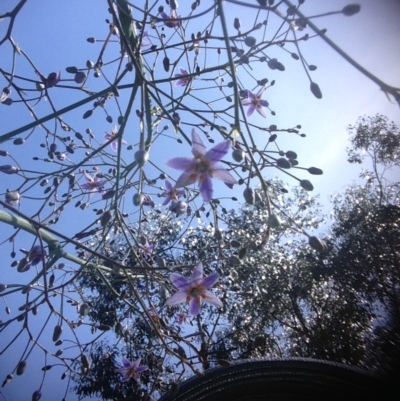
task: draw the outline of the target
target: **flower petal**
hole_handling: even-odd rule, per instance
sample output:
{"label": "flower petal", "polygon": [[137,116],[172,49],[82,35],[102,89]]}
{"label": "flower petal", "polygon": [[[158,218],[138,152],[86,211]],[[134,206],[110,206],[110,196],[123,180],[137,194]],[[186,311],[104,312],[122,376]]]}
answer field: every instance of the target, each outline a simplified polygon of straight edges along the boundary
{"label": "flower petal", "polygon": [[194,129],[192,129],[192,152],[196,158],[198,158],[204,156],[206,153],[206,148],[203,142],[200,137]]}
{"label": "flower petal", "polygon": [[265,118],[266,118],[266,115],[264,110],[262,106],[258,105],[256,108],[257,112],[262,116]]}
{"label": "flower petal", "polygon": [[145,365],[137,367],[136,372],[140,374],[141,373],[148,370],[148,367]]}
{"label": "flower petal", "polygon": [[252,105],[250,105],[247,111],[246,116],[249,117],[252,115],[255,110],[255,107]]}
{"label": "flower petal", "polygon": [[268,107],[269,106],[269,102],[266,100],[261,99],[260,101],[260,105],[264,107]]}
{"label": "flower petal", "polygon": [[266,86],[262,86],[264,87],[261,87],[257,94],[255,95],[257,98],[261,98],[261,97],[265,91],[266,90]]}
{"label": "flower petal", "polygon": [[193,316],[194,316],[198,315],[200,311],[201,301],[201,297],[199,296],[195,297],[194,297],[190,300],[189,313]]}
{"label": "flower petal", "polygon": [[196,286],[200,284],[203,278],[203,266],[201,262],[199,262],[196,266],[191,275],[189,279],[189,283],[188,284],[192,287]]}
{"label": "flower petal", "polygon": [[203,175],[202,178],[202,182],[199,189],[204,202],[210,202],[212,198],[213,190],[212,182],[210,177],[207,175]]}
{"label": "flower petal", "polygon": [[165,303],[167,305],[174,305],[186,302],[188,295],[186,292],[177,292],[168,299]]}
{"label": "flower petal", "polygon": [[212,162],[210,163],[214,163],[222,159],[226,154],[229,151],[231,144],[230,140],[226,140],[216,145],[212,148],[206,153],[206,158]]}
{"label": "flower petal", "polygon": [[235,179],[226,169],[221,166],[218,165],[213,167],[213,175],[212,173],[213,178],[218,179],[224,182],[229,185],[232,185],[238,183]]}
{"label": "flower petal", "polygon": [[185,157],[178,157],[171,159],[166,162],[167,166],[179,170],[186,170],[192,168],[193,164],[193,159]]}
{"label": "flower petal", "polygon": [[123,357],[122,358],[122,363],[124,366],[125,367],[120,369],[130,368],[132,366],[130,361],[127,358]]}
{"label": "flower petal", "polygon": [[218,273],[213,273],[203,279],[201,283],[202,286],[207,289],[213,287],[220,277]]}
{"label": "flower petal", "polygon": [[189,281],[183,276],[177,273],[172,273],[170,276],[170,280],[173,285],[181,291],[187,290],[186,289],[189,284]]}
{"label": "flower petal", "polygon": [[204,303],[205,302],[208,303],[217,307],[222,307],[223,305],[223,304],[219,298],[214,294],[210,291],[206,290],[204,290],[203,294],[202,294]]}
{"label": "flower petal", "polygon": [[172,188],[172,184],[167,180],[165,180],[165,185],[167,190],[170,191]]}
{"label": "flower petal", "polygon": [[188,170],[190,171],[182,173],[180,177],[178,179],[175,185],[177,188],[186,186],[192,184],[197,181],[199,174],[194,171]]}
{"label": "flower petal", "polygon": [[138,359],[132,362],[131,365],[131,366],[136,368],[140,365],[141,359],[142,358],[138,358]]}

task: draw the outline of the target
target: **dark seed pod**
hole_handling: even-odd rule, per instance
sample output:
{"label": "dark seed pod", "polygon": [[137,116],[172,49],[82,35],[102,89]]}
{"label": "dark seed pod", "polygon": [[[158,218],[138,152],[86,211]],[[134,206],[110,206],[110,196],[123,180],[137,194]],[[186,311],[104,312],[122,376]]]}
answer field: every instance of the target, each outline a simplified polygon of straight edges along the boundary
{"label": "dark seed pod", "polygon": [[287,158],[292,159],[297,159],[297,154],[293,151],[287,151],[285,154]]}
{"label": "dark seed pod", "polygon": [[74,81],[79,84],[83,83],[86,80],[87,76],[83,71],[80,71],[76,73],[74,77]]}
{"label": "dark seed pod", "polygon": [[62,327],[61,325],[57,325],[54,327],[53,336],[52,338],[53,342],[54,342],[58,341],[62,334]]}
{"label": "dark seed pod", "polygon": [[98,329],[102,331],[107,331],[111,329],[111,326],[103,324],[101,325],[100,326],[99,324]]}
{"label": "dark seed pod", "polygon": [[36,304],[32,309],[32,311],[33,315],[37,315],[38,313],[39,308],[38,307]]}
{"label": "dark seed pod", "polygon": [[134,157],[137,164],[139,168],[143,167],[148,160],[149,158],[149,154],[147,151],[143,150],[138,150],[137,152],[136,150]]}
{"label": "dark seed pod", "polygon": [[108,191],[102,195],[102,199],[104,200],[112,198],[115,194],[115,191],[114,190],[110,190]]}
{"label": "dark seed pod", "polygon": [[222,239],[222,234],[220,230],[218,229],[217,228],[214,232],[214,238],[219,241],[223,240]]}
{"label": "dark seed pod", "polygon": [[227,367],[231,366],[231,364],[228,360],[224,359],[218,359],[217,361],[219,365],[223,367]]}
{"label": "dark seed pod", "polygon": [[322,93],[317,83],[311,82],[310,87],[311,92],[313,93],[316,98],[321,99],[322,97]]}
{"label": "dark seed pod", "polygon": [[317,66],[315,65],[309,65],[308,67],[310,71],[315,71],[317,68]]}
{"label": "dark seed pod", "polygon": [[40,390],[36,390],[32,395],[32,401],[39,401],[42,395],[42,392]]}
{"label": "dark seed pod", "polygon": [[26,369],[27,363],[24,359],[23,361],[20,361],[17,368],[16,373],[18,375],[22,375]]}
{"label": "dark seed pod", "polygon": [[15,145],[20,145],[24,143],[25,141],[25,139],[23,138],[18,138],[14,140],[13,143]]}
{"label": "dark seed pod", "polygon": [[21,273],[28,271],[30,269],[30,265],[29,258],[27,257],[23,257],[18,264],[17,271]]}
{"label": "dark seed pod", "polygon": [[133,203],[135,206],[139,206],[143,203],[144,199],[144,195],[139,193],[135,193],[137,194],[134,194],[133,199]]}
{"label": "dark seed pod", "polygon": [[246,203],[250,204],[254,204],[255,200],[255,194],[253,189],[247,186],[243,193],[244,198],[246,202]]}
{"label": "dark seed pod", "polygon": [[240,29],[241,25],[241,23],[239,19],[237,18],[235,18],[234,21],[234,28],[238,30]]}
{"label": "dark seed pod", "polygon": [[49,287],[52,287],[54,283],[55,279],[55,276],[56,275],[52,274],[49,279]]}
{"label": "dark seed pod", "polygon": [[239,149],[234,149],[232,153],[232,157],[236,162],[240,163],[244,160],[245,156],[245,152],[243,150]]}
{"label": "dark seed pod", "polygon": [[42,371],[46,371],[51,369],[53,366],[54,365],[47,365],[43,367],[42,370]]}
{"label": "dark seed pod", "polygon": [[89,369],[90,367],[90,363],[86,355],[82,354],[81,357],[81,361],[82,365],[85,369]]}
{"label": "dark seed pod", "polygon": [[13,376],[12,374],[8,374],[2,384],[2,387],[4,387],[12,380]]}
{"label": "dark seed pod", "polygon": [[170,61],[168,57],[164,57],[163,62],[163,66],[165,71],[168,72],[170,67]]}
{"label": "dark seed pod", "polygon": [[291,53],[292,58],[296,60],[299,60],[299,58],[298,54],[294,53]]}
{"label": "dark seed pod", "polygon": [[58,357],[62,355],[63,351],[62,349],[59,349],[55,354],[56,357]]}
{"label": "dark seed pod", "polygon": [[312,191],[314,188],[312,184],[309,180],[302,180],[300,181],[300,185],[304,190],[308,191]]}
{"label": "dark seed pod", "polygon": [[277,139],[277,135],[275,134],[271,135],[269,138],[269,142],[273,142]]}
{"label": "dark seed pod", "polygon": [[240,242],[236,240],[232,240],[230,243],[231,246],[235,248],[237,248],[241,246],[241,243]]}
{"label": "dark seed pod", "polygon": [[310,236],[309,239],[309,246],[315,250],[321,253],[323,253],[327,251],[327,246],[325,242],[317,237],[313,236]]}
{"label": "dark seed pod", "polygon": [[281,222],[279,218],[276,214],[271,214],[268,219],[267,223],[269,227],[274,228],[278,228],[281,224]]}
{"label": "dark seed pod", "polygon": [[253,47],[256,43],[256,38],[252,37],[253,36],[250,36],[246,37],[244,41],[247,46],[249,47]]}
{"label": "dark seed pod", "polygon": [[55,342],[55,346],[60,346],[63,342],[63,340],[57,340],[59,341]]}
{"label": "dark seed pod", "polygon": [[230,256],[228,260],[228,263],[234,266],[240,265],[240,263],[241,263],[239,258],[235,256]]}
{"label": "dark seed pod", "polygon": [[69,67],[66,68],[66,72],[73,74],[75,74],[79,71],[77,67],[73,66]]}
{"label": "dark seed pod", "polygon": [[84,113],[83,118],[83,119],[87,119],[88,118],[92,115],[93,111],[92,110],[88,110]]}
{"label": "dark seed pod", "polygon": [[342,9],[342,13],[346,16],[351,16],[359,12],[361,8],[359,4],[349,4]]}
{"label": "dark seed pod", "polygon": [[276,162],[278,167],[285,169],[290,169],[292,166],[288,160],[284,158],[279,158]]}
{"label": "dark seed pod", "polygon": [[323,171],[321,169],[313,167],[311,167],[307,169],[308,172],[313,175],[322,175],[323,173]]}
{"label": "dark seed pod", "polygon": [[6,290],[7,289],[7,285],[5,284],[1,284],[0,282],[0,293]]}
{"label": "dark seed pod", "polygon": [[104,227],[109,223],[113,216],[113,215],[111,211],[106,211],[101,217],[100,222],[102,227]]}
{"label": "dark seed pod", "polygon": [[11,310],[9,306],[8,306],[5,308],[6,314],[10,314],[11,312]]}
{"label": "dark seed pod", "polygon": [[6,151],[2,150],[0,150],[0,156],[4,156],[4,157],[9,155],[10,154]]}
{"label": "dark seed pod", "polygon": [[241,260],[245,258],[246,257],[248,248],[246,247],[244,247],[240,249],[238,255],[239,259]]}

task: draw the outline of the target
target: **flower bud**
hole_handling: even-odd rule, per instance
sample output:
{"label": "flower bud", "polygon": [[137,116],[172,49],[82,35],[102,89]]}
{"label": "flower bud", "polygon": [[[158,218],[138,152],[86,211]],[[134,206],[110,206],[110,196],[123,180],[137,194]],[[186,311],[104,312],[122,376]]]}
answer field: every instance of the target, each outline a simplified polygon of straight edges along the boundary
{"label": "flower bud", "polygon": [[291,164],[287,159],[283,158],[279,158],[276,162],[278,167],[285,169],[290,169],[292,165]]}
{"label": "flower bud", "polygon": [[39,401],[42,395],[42,392],[40,390],[36,390],[33,394],[32,397],[32,401]]}
{"label": "flower bud", "polygon": [[312,184],[309,180],[302,180],[300,181],[300,185],[304,190],[308,191],[312,191],[314,188]]}
{"label": "flower bud", "polygon": [[323,173],[324,172],[320,169],[315,167],[311,167],[307,169],[308,172],[313,175],[322,175]]}
{"label": "flower bud", "polygon": [[16,374],[18,375],[22,375],[26,369],[27,363],[24,359],[23,361],[20,361],[17,367]]}
{"label": "flower bud", "polygon": [[89,313],[90,309],[89,305],[85,303],[81,304],[81,305],[79,309],[79,312],[80,316],[84,317],[85,316]]}
{"label": "flower bud", "polygon": [[267,223],[269,227],[274,228],[278,228],[281,224],[281,222],[279,218],[276,214],[271,214],[268,219]]}
{"label": "flower bud", "polygon": [[361,7],[360,6],[359,4],[349,4],[342,9],[342,13],[346,16],[351,16],[359,12]]}
{"label": "flower bud", "polygon": [[149,154],[147,151],[143,150],[138,150],[137,152],[136,150],[134,157],[137,164],[139,168],[143,167],[148,160],[149,158]]}
{"label": "flower bud", "polygon": [[144,199],[144,195],[139,193],[135,193],[137,194],[134,194],[133,199],[133,203],[135,206],[139,206],[143,203]]}
{"label": "flower bud", "polygon": [[187,209],[187,205],[185,202],[181,201],[177,201],[177,202],[172,203],[169,208],[170,211],[174,213],[176,213],[176,217],[177,217],[185,213]]}
{"label": "flower bud", "polygon": [[62,326],[58,325],[57,324],[54,328],[53,335],[52,339],[54,343],[55,342],[58,341],[62,334]]}
{"label": "flower bud", "polygon": [[325,242],[317,237],[313,236],[310,236],[309,239],[309,246],[315,250],[321,253],[323,253],[327,251],[327,246]]}
{"label": "flower bud", "polygon": [[255,200],[255,194],[253,189],[247,186],[243,193],[244,198],[246,202],[246,203],[250,204],[254,204]]}
{"label": "flower bud", "polygon": [[15,166],[7,165],[1,165],[0,168],[0,172],[2,172],[9,175],[18,173],[19,172],[19,168]]}
{"label": "flower bud", "polygon": [[240,163],[244,160],[245,156],[245,152],[243,150],[239,149],[234,149],[234,151],[232,153],[232,157],[236,162]]}
{"label": "flower bud", "polygon": [[256,38],[252,37],[253,36],[250,36],[246,37],[244,41],[247,46],[250,47],[254,46],[256,43]]}

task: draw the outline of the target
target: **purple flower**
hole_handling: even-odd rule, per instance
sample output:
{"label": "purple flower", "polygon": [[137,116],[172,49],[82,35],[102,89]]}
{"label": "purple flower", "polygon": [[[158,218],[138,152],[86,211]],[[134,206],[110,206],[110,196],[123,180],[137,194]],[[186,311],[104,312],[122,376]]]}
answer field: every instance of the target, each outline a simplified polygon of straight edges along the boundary
{"label": "purple flower", "polygon": [[180,14],[178,17],[176,10],[171,10],[171,12],[169,16],[164,12],[161,13],[161,16],[165,26],[166,26],[170,28],[175,28],[179,26],[180,24]]}
{"label": "purple flower", "polygon": [[146,239],[146,243],[143,245],[139,244],[139,247],[144,257],[147,258],[151,257],[152,254],[154,250],[154,246],[149,244],[147,240]]}
{"label": "purple flower", "polygon": [[249,117],[252,115],[255,110],[262,116],[265,118],[266,116],[265,112],[263,108],[264,107],[268,107],[269,103],[265,100],[261,99],[262,96],[267,87],[263,86],[255,96],[251,91],[247,91],[247,97],[240,102],[245,106],[249,106],[248,110],[247,111],[246,116]]}
{"label": "purple flower", "polygon": [[164,191],[161,195],[162,197],[166,197],[162,205],[167,205],[170,201],[174,202],[178,201],[179,197],[184,195],[185,194],[184,190],[179,190],[172,186],[172,184],[167,180],[165,180],[166,191]]}
{"label": "purple flower", "polygon": [[61,79],[61,72],[56,73],[54,72],[53,72],[48,75],[48,76],[44,81],[46,88],[49,88],[57,85]]}
{"label": "purple flower", "polygon": [[[112,141],[110,144],[111,147],[114,152],[117,152],[118,150],[118,139],[117,134],[118,136],[118,131],[117,126],[114,126],[114,127],[110,133],[106,133],[104,136],[104,138],[108,141]],[[123,138],[121,141],[122,144],[127,144],[127,143]]]}
{"label": "purple flower", "polygon": [[34,266],[38,264],[46,254],[42,247],[39,245],[34,245],[29,253],[28,257],[30,264]]}
{"label": "purple flower", "polygon": [[213,190],[211,178],[215,178],[223,181],[226,185],[231,186],[237,182],[227,170],[217,163],[228,151],[230,147],[230,141],[226,140],[216,145],[207,152],[201,139],[194,129],[192,131],[192,147],[193,159],[181,157],[171,159],[166,163],[169,167],[184,171],[178,179],[175,185],[177,188],[186,186],[198,181],[200,192],[204,202],[208,202],[212,199]]}
{"label": "purple flower", "polygon": [[212,292],[207,289],[213,287],[219,278],[219,273],[213,273],[207,277],[203,277],[203,267],[202,262],[198,263],[189,279],[189,280],[177,273],[172,273],[170,276],[170,280],[179,291],[176,293],[166,301],[166,305],[174,305],[186,302],[190,303],[190,315],[195,316],[199,313],[202,301],[209,303],[218,307],[222,307],[223,305],[219,298],[215,296]]}
{"label": "purple flower", "polygon": [[125,382],[132,378],[137,382],[140,383],[140,374],[143,372],[148,370],[148,367],[146,365],[140,366],[141,358],[139,358],[135,361],[132,362],[127,359],[123,357],[122,360],[123,367],[116,369],[115,370],[115,371],[121,373],[124,377],[120,381]]}
{"label": "purple flower", "polygon": [[186,86],[190,83],[191,79],[191,77],[189,77],[189,72],[183,68],[181,67],[179,67],[179,69],[180,73],[176,73],[174,77],[181,78],[175,82],[175,86]]}
{"label": "purple flower", "polygon": [[148,30],[144,31],[142,36],[141,47],[143,47],[151,45],[151,43],[143,38],[148,37],[148,31],[146,31]]}
{"label": "purple flower", "polygon": [[174,213],[176,213],[176,217],[177,217],[183,214],[187,211],[188,207],[188,205],[183,201],[172,202],[169,208],[170,211]]}
{"label": "purple flower", "polygon": [[155,204],[153,200],[150,195],[144,195],[144,198],[142,204],[144,206],[150,206],[152,208],[156,207],[155,206]]}
{"label": "purple flower", "polygon": [[81,188],[85,190],[89,191],[89,196],[91,196],[94,192],[98,192],[102,194],[104,193],[104,186],[106,182],[106,180],[99,181],[99,180],[97,176],[93,177],[84,171],[83,172],[87,182],[80,185]]}
{"label": "purple flower", "polygon": [[175,316],[175,321],[180,325],[182,325],[184,323],[188,323],[188,320],[192,318],[192,316],[188,314],[184,313],[176,313]]}

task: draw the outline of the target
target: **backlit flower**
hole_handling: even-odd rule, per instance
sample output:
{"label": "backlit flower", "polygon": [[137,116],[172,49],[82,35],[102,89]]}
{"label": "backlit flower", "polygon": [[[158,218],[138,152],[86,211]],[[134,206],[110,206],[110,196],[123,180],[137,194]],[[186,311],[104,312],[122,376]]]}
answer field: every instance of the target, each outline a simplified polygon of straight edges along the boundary
{"label": "backlit flower", "polygon": [[97,176],[93,177],[84,171],[83,172],[87,182],[79,185],[81,188],[89,192],[90,197],[93,193],[98,192],[102,194],[104,193],[104,186],[107,180],[102,180],[101,182]]}
{"label": "backlit flower", "polygon": [[[111,147],[114,152],[117,152],[118,150],[118,139],[117,134],[118,136],[118,131],[117,126],[114,126],[114,127],[110,133],[106,133],[104,136],[104,138],[108,141],[112,140],[112,142],[110,144]],[[127,144],[127,142],[123,139],[121,139],[121,143],[123,144]]]}
{"label": "backlit flower", "polygon": [[164,191],[161,195],[162,197],[166,197],[162,205],[167,205],[170,201],[177,202],[179,197],[184,195],[184,190],[178,190],[177,188],[173,187],[171,183],[167,180],[165,180],[166,191]]}
{"label": "backlit flower", "polygon": [[46,254],[42,247],[39,245],[34,245],[29,253],[28,257],[30,264],[34,266],[38,264]]}
{"label": "backlit flower", "polygon": [[139,383],[140,381],[140,374],[143,372],[148,370],[148,367],[145,365],[139,366],[141,361],[141,358],[139,358],[135,361],[132,362],[127,359],[123,357],[122,360],[123,367],[114,370],[119,373],[123,374],[123,377],[120,381],[125,382],[132,378],[135,380]]}
{"label": "backlit flower", "polygon": [[175,82],[175,86],[186,86],[190,83],[191,79],[191,78],[188,71],[181,67],[179,67],[179,69],[180,73],[176,73],[175,76],[175,77],[180,78]]}
{"label": "backlit flower", "polygon": [[166,26],[170,28],[175,28],[179,26],[180,24],[180,14],[178,17],[176,10],[171,10],[171,12],[169,16],[164,12],[161,13],[161,16],[165,26]]}
{"label": "backlit flower", "polygon": [[213,273],[208,276],[203,278],[203,267],[202,262],[198,263],[189,279],[187,279],[183,276],[177,273],[173,273],[169,276],[172,283],[179,291],[176,293],[166,301],[166,305],[174,305],[186,302],[189,304],[190,315],[195,316],[200,312],[200,308],[203,301],[221,308],[223,305],[219,298],[210,291],[208,289],[215,285],[219,278],[219,273]]}
{"label": "backlit flower", "polygon": [[187,212],[188,206],[185,201],[179,201],[175,202],[172,202],[170,206],[169,205],[169,209],[172,213],[176,213],[176,217],[177,217]]}
{"label": "backlit flower", "polygon": [[168,166],[179,170],[183,170],[183,172],[176,182],[175,187],[179,188],[189,185],[198,181],[200,192],[204,202],[209,202],[212,198],[213,190],[211,178],[215,178],[223,181],[226,185],[231,186],[237,182],[227,170],[217,163],[228,151],[231,144],[229,140],[224,141],[216,145],[207,152],[201,139],[194,129],[192,131],[192,147],[193,159],[183,157],[179,157],[171,159],[167,162]]}
{"label": "backlit flower", "polygon": [[154,250],[154,246],[149,244],[147,240],[146,239],[146,243],[144,245],[140,244],[139,243],[139,247],[144,257],[147,258],[151,256]]}
{"label": "backlit flower", "polygon": [[255,110],[261,115],[265,118],[266,116],[265,112],[263,108],[264,107],[268,107],[269,103],[265,100],[261,99],[262,96],[267,87],[263,86],[259,91],[257,94],[253,94],[252,92],[248,90],[246,91],[247,95],[248,96],[241,101],[242,105],[246,106],[250,106],[249,107],[247,111],[246,116],[249,117],[252,115]]}
{"label": "backlit flower", "polygon": [[44,81],[46,88],[49,88],[55,86],[60,82],[61,78],[61,72],[56,73],[54,72],[53,72],[48,75],[48,76]]}

